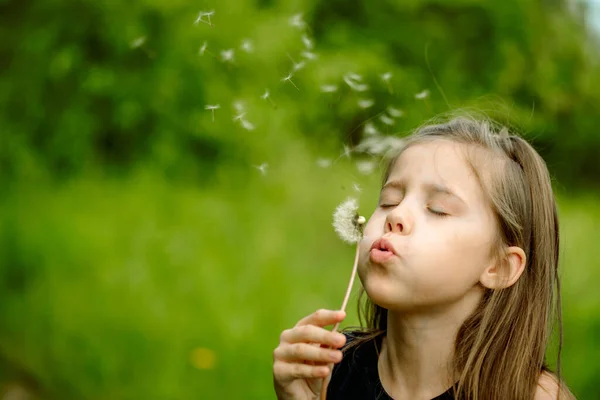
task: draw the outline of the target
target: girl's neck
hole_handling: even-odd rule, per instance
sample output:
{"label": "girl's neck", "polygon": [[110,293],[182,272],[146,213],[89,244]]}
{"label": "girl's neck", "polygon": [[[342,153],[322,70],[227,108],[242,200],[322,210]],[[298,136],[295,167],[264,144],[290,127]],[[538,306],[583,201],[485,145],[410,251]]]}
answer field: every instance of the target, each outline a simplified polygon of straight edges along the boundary
{"label": "girl's neck", "polygon": [[388,310],[386,337],[382,340],[382,348],[378,363],[379,376],[386,391],[394,398],[431,399],[444,392],[455,383],[458,378],[452,368],[455,341],[458,330],[464,321],[477,307],[480,297],[471,293],[456,303],[436,312],[412,314]]}

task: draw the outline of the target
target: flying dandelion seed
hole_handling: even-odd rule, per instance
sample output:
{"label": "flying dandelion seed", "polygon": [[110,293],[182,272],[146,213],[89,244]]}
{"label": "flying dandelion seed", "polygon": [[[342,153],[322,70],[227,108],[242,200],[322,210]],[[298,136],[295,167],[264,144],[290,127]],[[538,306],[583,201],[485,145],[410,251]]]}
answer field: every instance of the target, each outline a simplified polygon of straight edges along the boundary
{"label": "flying dandelion seed", "polygon": [[294,15],[289,19],[289,25],[297,28],[302,29],[304,28],[306,24],[303,20],[303,15],[304,14],[301,13]]}
{"label": "flying dandelion seed", "polygon": [[381,78],[382,80],[387,83],[391,80],[392,76],[392,74],[391,72],[387,72],[383,74],[382,73]]}
{"label": "flying dandelion seed", "polygon": [[307,50],[312,50],[314,46],[314,45],[311,39],[305,34],[302,37],[302,41]]}
{"label": "flying dandelion seed", "polygon": [[133,49],[139,48],[145,44],[147,39],[146,36],[140,36],[142,37],[137,38],[130,43],[130,47]]}
{"label": "flying dandelion seed", "polygon": [[229,49],[221,51],[221,58],[223,62],[233,62],[234,58],[234,50],[232,49]]}
{"label": "flying dandelion seed", "polygon": [[265,100],[269,101],[271,105],[275,108],[277,108],[276,104],[273,101],[270,96],[270,93],[268,89],[267,88],[262,96],[261,94],[261,98],[264,100]]}
{"label": "flying dandelion seed", "polygon": [[252,53],[254,50],[253,42],[252,41],[248,39],[244,39],[242,42],[241,46],[240,46],[242,50],[248,53]]}
{"label": "flying dandelion seed", "polygon": [[304,68],[306,64],[305,61],[300,61],[299,63],[295,63],[292,68],[294,72],[296,72]]}
{"label": "flying dandelion seed", "polygon": [[369,136],[361,141],[355,148],[355,151],[361,153],[366,153],[372,155],[380,156],[402,149],[406,143],[402,139],[394,136]]}
{"label": "flying dandelion seed", "polygon": [[294,74],[290,73],[285,77],[280,80],[284,82],[287,81],[288,81],[298,90],[300,89],[295,85],[291,79],[294,76],[292,75]]}
{"label": "flying dandelion seed", "polygon": [[[198,16],[194,22],[194,25],[198,25],[200,23],[205,23],[211,27],[213,27],[211,20],[211,16],[215,15],[214,14],[214,10],[212,10],[208,12],[201,11],[199,12]],[[206,16],[207,20],[203,20]]]}
{"label": "flying dandelion seed", "polygon": [[373,136],[379,134],[379,131],[378,131],[373,123],[369,121],[370,122],[365,123],[364,127],[364,131],[363,131],[365,135]]}
{"label": "flying dandelion seed", "polygon": [[392,117],[394,118],[398,118],[403,116],[404,114],[405,113],[401,110],[389,106],[387,109],[388,114]]}
{"label": "flying dandelion seed", "polygon": [[349,146],[345,145],[343,145],[343,156],[347,158],[350,158],[351,152],[351,150]]}
{"label": "flying dandelion seed", "polygon": [[205,108],[207,110],[211,110],[212,114],[212,120],[214,123],[214,111],[220,108],[220,105],[218,104],[214,105],[206,105]]}
{"label": "flying dandelion seed", "polygon": [[205,40],[199,50],[199,55],[202,56],[203,56],[207,48],[207,43]]}
{"label": "flying dandelion seed", "polygon": [[430,94],[429,90],[423,90],[423,91],[416,94],[415,95],[415,99],[417,99],[421,100],[425,99],[430,96],[428,95]]}
{"label": "flying dandelion seed", "polygon": [[258,166],[253,166],[257,169],[258,169],[263,176],[266,175],[267,169],[269,165],[267,164],[269,163],[262,163],[262,164]]}
{"label": "flying dandelion seed", "polygon": [[358,103],[359,107],[364,109],[372,107],[374,105],[374,101],[370,99],[362,99],[358,101]]}
{"label": "flying dandelion seed", "polygon": [[375,169],[375,163],[371,161],[361,161],[356,163],[356,167],[358,171],[362,174],[366,175],[370,175]]}
{"label": "flying dandelion seed", "polygon": [[246,114],[246,112],[243,112],[239,114],[234,116],[233,118],[233,122],[235,122],[239,120],[242,120]]}
{"label": "flying dandelion seed", "polygon": [[234,110],[238,113],[241,113],[245,111],[245,106],[243,102],[238,100],[236,101],[234,101],[232,105]]}
{"label": "flying dandelion seed", "polygon": [[343,78],[344,82],[353,90],[360,92],[362,92],[368,90],[369,86],[366,84],[362,83],[362,76],[359,75],[354,73],[347,73]]}
{"label": "flying dandelion seed", "polygon": [[317,59],[318,58],[317,54],[314,53],[309,51],[302,51],[301,54],[301,56],[307,60],[312,61]]}
{"label": "flying dandelion seed", "polygon": [[322,85],[321,88],[321,92],[328,93],[332,93],[337,92],[338,88],[338,86],[334,85]]}
{"label": "flying dandelion seed", "polygon": [[253,131],[255,128],[254,124],[244,119],[241,120],[241,125],[243,129],[245,129],[249,131]]}
{"label": "flying dandelion seed", "polygon": [[394,119],[391,118],[384,114],[383,114],[379,116],[379,120],[383,123],[390,126],[394,125],[395,123]]}
{"label": "flying dandelion seed", "polygon": [[328,168],[330,165],[331,167],[331,161],[330,159],[320,158],[316,160],[316,163],[319,167],[324,168]]}
{"label": "flying dandelion seed", "polygon": [[356,192],[360,193],[361,192],[361,188],[359,184],[355,183],[353,183],[353,188]]}

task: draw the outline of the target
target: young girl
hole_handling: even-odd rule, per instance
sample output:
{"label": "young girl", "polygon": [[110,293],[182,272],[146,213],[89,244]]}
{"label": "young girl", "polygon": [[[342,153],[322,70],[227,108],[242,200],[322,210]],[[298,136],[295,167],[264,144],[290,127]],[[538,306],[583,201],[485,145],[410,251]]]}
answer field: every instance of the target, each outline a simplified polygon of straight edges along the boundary
{"label": "young girl", "polygon": [[560,289],[558,273],[559,235],[556,206],[547,167],[541,157],[527,142],[503,129],[498,132],[487,122],[460,117],[443,124],[422,127],[406,140],[406,145],[390,161],[385,171],[378,205],[366,225],[360,246],[358,272],[367,301],[359,318],[366,328],[338,334],[323,328],[343,320],[345,312],[320,310],[300,320],[296,326],[283,332],[274,354],[274,384],[278,399],[318,399],[323,381],[327,386],[327,400],[347,399],[433,399],[514,400],[575,399],[560,379],[560,344],[558,358],[558,378],[550,372],[544,360],[553,318],[556,311],[560,330]]}

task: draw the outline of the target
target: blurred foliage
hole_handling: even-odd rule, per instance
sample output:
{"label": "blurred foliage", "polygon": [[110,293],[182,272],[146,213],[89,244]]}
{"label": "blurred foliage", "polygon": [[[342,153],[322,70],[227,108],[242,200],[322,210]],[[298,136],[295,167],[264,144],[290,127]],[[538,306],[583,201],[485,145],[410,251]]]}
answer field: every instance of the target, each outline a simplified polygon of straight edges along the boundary
{"label": "blurred foliage", "polygon": [[[580,399],[599,398],[596,382],[600,377],[599,349],[600,299],[592,283],[598,280],[600,210],[592,194],[598,185],[600,71],[598,39],[587,32],[580,8],[569,8],[564,1],[514,0],[490,2],[480,0],[328,1],[221,0],[217,2],[152,1],[0,0],[0,357],[0,380],[22,383],[46,399],[109,399],[271,398],[271,355],[281,331],[315,309],[340,307],[353,252],[337,239],[330,225],[331,212],[346,195],[356,195],[367,210],[375,205],[380,170],[367,173],[357,163],[379,159],[353,150],[366,136],[366,121],[382,133],[402,135],[437,114],[461,108],[481,110],[524,133],[542,153],[558,183],[564,243],[563,272],[565,335],[563,375]],[[346,82],[349,73],[361,74],[368,91],[353,91]],[[387,125],[388,106],[404,112]],[[209,26],[206,15],[197,24],[198,11],[215,9]],[[307,39],[314,43],[315,60],[306,57]],[[322,85],[337,85],[335,93],[323,92]],[[246,39],[253,45],[251,53],[240,48]],[[235,50],[233,60],[225,61],[227,48]],[[360,100],[373,100],[372,107],[359,107]],[[576,196],[562,189],[583,188]],[[349,315],[348,326],[356,323],[355,315]],[[220,105],[213,113],[206,105]],[[307,64],[294,72],[294,64]]]}

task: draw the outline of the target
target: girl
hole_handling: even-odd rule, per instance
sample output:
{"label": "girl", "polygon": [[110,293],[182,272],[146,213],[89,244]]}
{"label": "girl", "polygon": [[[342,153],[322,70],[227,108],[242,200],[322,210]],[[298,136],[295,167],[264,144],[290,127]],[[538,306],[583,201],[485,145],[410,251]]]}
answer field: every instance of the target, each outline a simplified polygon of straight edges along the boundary
{"label": "girl", "polygon": [[[343,334],[329,331],[323,327],[344,320],[345,312],[321,310],[300,320],[296,326],[283,332],[274,354],[274,384],[278,399],[317,399],[323,383],[327,385],[327,399],[431,399],[518,400],[575,399],[560,379],[560,344],[558,356],[558,378],[550,372],[544,360],[552,320],[556,311],[560,330],[560,286],[557,268],[559,256],[559,233],[556,207],[549,174],[544,161],[527,142],[503,129],[498,132],[489,122],[460,117],[443,124],[422,127],[406,140],[406,144],[389,162],[384,174],[378,205],[365,227],[360,247],[358,272],[362,285],[361,296],[366,293],[368,298],[359,318],[365,328]],[[331,381],[323,380],[331,373]]]}

